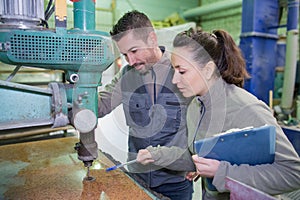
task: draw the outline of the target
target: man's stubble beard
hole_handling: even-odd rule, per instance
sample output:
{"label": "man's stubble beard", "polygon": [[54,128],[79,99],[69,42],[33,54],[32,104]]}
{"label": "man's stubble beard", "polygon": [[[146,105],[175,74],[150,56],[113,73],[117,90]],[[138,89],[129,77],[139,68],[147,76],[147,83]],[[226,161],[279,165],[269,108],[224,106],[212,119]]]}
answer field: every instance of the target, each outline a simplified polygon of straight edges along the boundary
{"label": "man's stubble beard", "polygon": [[139,70],[139,74],[142,75],[147,75],[145,74],[149,73],[150,69],[152,68],[154,64],[145,64],[143,69]]}

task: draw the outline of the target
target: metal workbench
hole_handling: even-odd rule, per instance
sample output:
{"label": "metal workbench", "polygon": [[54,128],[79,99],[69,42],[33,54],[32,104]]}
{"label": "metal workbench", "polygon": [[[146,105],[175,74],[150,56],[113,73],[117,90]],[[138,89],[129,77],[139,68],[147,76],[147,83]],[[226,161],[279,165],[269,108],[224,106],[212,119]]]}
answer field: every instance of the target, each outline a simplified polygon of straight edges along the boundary
{"label": "metal workbench", "polygon": [[114,165],[114,163],[100,151],[98,159],[94,162],[93,167],[89,173],[96,178],[93,182],[84,180],[86,173],[86,169],[81,161],[77,159],[77,154],[73,147],[78,140],[78,137],[66,137],[60,138],[14,144],[4,145],[0,146],[0,199],[53,199],[57,200],[61,199],[65,200],[70,199],[74,200],[79,199],[108,199],[112,200],[117,199],[156,199],[153,195],[130,178],[127,174],[120,170],[116,170],[106,173],[105,169]]}

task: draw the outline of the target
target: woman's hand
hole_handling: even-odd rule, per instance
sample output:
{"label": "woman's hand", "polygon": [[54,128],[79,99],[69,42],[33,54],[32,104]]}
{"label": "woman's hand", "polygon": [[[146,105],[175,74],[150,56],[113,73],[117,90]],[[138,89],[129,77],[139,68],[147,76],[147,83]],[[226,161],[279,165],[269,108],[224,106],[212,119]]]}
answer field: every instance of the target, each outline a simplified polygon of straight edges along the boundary
{"label": "woman's hand", "polygon": [[139,151],[137,155],[137,162],[138,162],[144,165],[151,163],[155,162],[154,161],[152,158],[152,157],[151,153],[147,150],[146,149],[143,149],[139,150]]}
{"label": "woman's hand", "polygon": [[216,172],[217,171],[220,164],[220,161],[213,159],[208,159],[201,157],[200,157],[197,155],[193,155],[192,158],[196,166],[197,172],[201,177],[206,177],[211,178],[215,176]]}

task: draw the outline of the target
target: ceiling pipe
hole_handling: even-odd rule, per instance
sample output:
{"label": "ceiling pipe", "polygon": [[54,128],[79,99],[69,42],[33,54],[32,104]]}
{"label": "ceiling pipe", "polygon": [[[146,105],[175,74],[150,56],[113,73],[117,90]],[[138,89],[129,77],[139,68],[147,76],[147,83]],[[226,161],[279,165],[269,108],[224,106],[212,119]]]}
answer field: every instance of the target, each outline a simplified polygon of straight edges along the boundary
{"label": "ceiling pipe", "polygon": [[186,18],[191,18],[198,17],[204,15],[209,14],[220,11],[233,8],[239,7],[243,6],[242,5],[243,0],[224,0],[226,1],[221,1],[216,3],[204,5],[199,7],[193,8],[185,11],[181,14],[183,18],[188,19]]}

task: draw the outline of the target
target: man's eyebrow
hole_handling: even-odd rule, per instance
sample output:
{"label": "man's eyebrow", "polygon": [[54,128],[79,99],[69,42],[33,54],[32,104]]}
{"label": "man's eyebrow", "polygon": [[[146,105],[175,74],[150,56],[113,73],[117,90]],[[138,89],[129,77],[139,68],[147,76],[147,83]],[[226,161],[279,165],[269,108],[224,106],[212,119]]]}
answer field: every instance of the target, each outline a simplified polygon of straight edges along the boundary
{"label": "man's eyebrow", "polygon": [[133,47],[132,47],[126,51],[126,53],[122,52],[120,52],[121,54],[126,55],[127,53],[128,52],[133,51],[131,50],[139,48],[135,46]]}
{"label": "man's eyebrow", "polygon": [[134,49],[138,49],[138,47],[136,46],[134,46],[129,49],[128,50],[128,51],[132,51]]}

